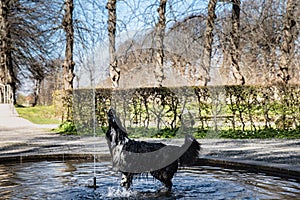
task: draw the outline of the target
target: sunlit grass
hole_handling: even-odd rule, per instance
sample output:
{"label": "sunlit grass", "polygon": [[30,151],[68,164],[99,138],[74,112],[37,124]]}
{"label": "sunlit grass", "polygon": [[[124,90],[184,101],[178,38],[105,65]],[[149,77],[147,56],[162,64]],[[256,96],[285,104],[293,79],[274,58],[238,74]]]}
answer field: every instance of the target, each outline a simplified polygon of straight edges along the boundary
{"label": "sunlit grass", "polygon": [[59,117],[57,116],[55,116],[56,111],[54,106],[36,106],[34,107],[16,107],[16,109],[20,117],[24,118],[36,124],[59,124],[60,122]]}

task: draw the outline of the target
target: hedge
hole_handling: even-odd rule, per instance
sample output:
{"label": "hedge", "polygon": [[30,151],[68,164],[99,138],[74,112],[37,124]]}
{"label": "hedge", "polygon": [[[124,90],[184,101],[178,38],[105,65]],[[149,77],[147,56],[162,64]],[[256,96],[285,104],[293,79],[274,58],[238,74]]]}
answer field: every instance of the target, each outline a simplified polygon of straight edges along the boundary
{"label": "hedge", "polygon": [[245,132],[249,131],[268,130],[276,129],[285,130],[299,130],[300,114],[300,89],[299,85],[282,85],[281,84],[268,86],[219,86],[197,87],[187,87],[167,88],[163,87],[141,88],[118,90],[96,88],[94,96],[91,89],[79,89],[74,91],[73,99],[74,101],[74,118],[79,127],[90,128],[94,126],[93,113],[95,112],[97,127],[103,127],[107,126],[107,119],[106,112],[111,107],[116,109],[123,124],[127,127],[143,127],[148,130],[154,128],[159,131],[164,129],[169,130],[176,130],[186,128],[195,128],[199,130],[212,130],[217,131],[240,130]]}

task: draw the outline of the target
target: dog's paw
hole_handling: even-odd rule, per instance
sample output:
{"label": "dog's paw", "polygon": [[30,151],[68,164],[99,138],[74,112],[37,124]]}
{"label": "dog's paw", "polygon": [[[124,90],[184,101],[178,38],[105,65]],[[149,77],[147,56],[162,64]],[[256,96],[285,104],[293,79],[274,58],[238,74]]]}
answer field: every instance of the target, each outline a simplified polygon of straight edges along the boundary
{"label": "dog's paw", "polygon": [[129,189],[129,184],[126,182],[122,182],[121,181],[120,186],[125,188],[128,189]]}
{"label": "dog's paw", "polygon": [[122,174],[121,183],[120,185],[123,187],[127,184],[125,183],[128,183],[128,180],[126,175]]}
{"label": "dog's paw", "polygon": [[124,187],[128,190],[129,189],[131,184],[130,179],[128,179],[128,177],[126,175],[122,174],[122,177],[120,185],[122,187]]}

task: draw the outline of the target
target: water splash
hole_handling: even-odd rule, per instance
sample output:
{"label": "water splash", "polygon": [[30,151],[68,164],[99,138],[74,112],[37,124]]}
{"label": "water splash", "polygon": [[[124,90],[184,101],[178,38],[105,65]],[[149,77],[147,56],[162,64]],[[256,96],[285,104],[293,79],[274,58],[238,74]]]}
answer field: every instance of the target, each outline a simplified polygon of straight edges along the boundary
{"label": "water splash", "polygon": [[133,198],[137,197],[137,193],[136,191],[128,190],[124,189],[126,188],[116,187],[118,188],[112,187],[108,187],[108,191],[107,192],[106,197],[111,198]]}

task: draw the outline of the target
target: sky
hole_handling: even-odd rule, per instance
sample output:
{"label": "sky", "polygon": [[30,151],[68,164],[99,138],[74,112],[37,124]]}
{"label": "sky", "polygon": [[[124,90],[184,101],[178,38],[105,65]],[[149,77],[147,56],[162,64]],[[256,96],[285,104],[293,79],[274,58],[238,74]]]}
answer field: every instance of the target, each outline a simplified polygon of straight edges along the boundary
{"label": "sky", "polygon": [[[108,39],[106,27],[107,16],[107,12],[104,1],[101,1],[96,4],[84,5],[93,9],[83,9],[74,16],[79,17],[92,24],[95,30],[100,30],[96,37],[90,36],[90,42],[94,41],[91,45],[92,47],[81,52],[81,60],[77,65],[76,72],[79,77],[79,83],[74,83],[75,88],[78,87],[92,87],[91,77],[95,80],[94,85],[108,78],[108,68],[109,64],[108,57]],[[122,0],[117,2],[117,45],[129,39],[146,33],[154,27],[158,19],[157,9],[159,5],[159,1],[147,0]],[[198,0],[169,0],[167,4],[166,22],[168,27],[175,23],[192,14],[197,14],[205,12],[208,1]],[[78,0],[78,4],[83,7],[84,6],[79,4],[80,0]],[[75,57],[75,61],[77,59],[80,57]]]}

